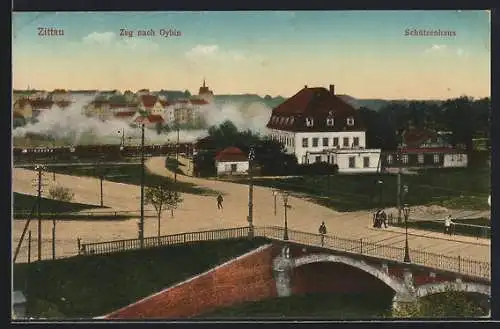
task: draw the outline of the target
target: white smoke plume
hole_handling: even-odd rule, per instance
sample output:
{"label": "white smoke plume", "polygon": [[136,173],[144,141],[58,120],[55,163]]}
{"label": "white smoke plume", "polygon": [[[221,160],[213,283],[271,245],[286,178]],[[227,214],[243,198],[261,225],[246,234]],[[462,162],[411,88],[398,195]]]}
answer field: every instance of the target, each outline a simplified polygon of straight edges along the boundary
{"label": "white smoke plume", "polygon": [[[140,128],[131,127],[127,121],[114,118],[104,121],[91,117],[86,116],[83,112],[84,107],[93,100],[94,96],[73,96],[71,105],[64,109],[60,109],[55,106],[48,110],[41,111],[36,123],[29,123],[22,127],[18,127],[13,130],[13,138],[31,135],[45,136],[69,145],[108,144],[119,144],[124,130],[126,144],[139,144],[141,133]],[[202,106],[200,110],[203,121],[209,126],[218,125],[227,120],[232,121],[239,130],[249,129],[256,133],[264,133],[266,124],[272,110],[260,103],[231,103],[225,102]],[[160,144],[177,141],[177,131],[166,133],[158,134],[155,129],[145,129],[145,144]],[[179,142],[193,142],[200,138],[204,137],[208,134],[206,129],[198,130],[179,130]]]}

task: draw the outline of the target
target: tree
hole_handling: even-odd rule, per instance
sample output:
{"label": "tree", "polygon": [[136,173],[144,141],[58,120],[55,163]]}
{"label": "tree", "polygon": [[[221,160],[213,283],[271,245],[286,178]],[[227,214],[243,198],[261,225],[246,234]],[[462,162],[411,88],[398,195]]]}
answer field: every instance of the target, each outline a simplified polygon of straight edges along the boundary
{"label": "tree", "polygon": [[422,318],[427,317],[436,318],[471,317],[477,317],[485,314],[485,311],[475,302],[464,293],[448,289],[445,292],[422,297],[415,302],[393,311],[393,317],[402,318]]}
{"label": "tree", "polygon": [[161,217],[162,211],[166,209],[171,211],[171,217],[175,216],[174,215],[174,211],[182,201],[180,194],[178,191],[173,190],[171,184],[161,184],[146,188],[145,195],[145,202],[152,205],[155,209],[157,214],[158,224],[158,237],[162,236],[161,235]]}
{"label": "tree", "polygon": [[49,189],[49,197],[52,199],[65,202],[70,202],[74,197],[74,193],[68,188],[60,186],[54,186]]}

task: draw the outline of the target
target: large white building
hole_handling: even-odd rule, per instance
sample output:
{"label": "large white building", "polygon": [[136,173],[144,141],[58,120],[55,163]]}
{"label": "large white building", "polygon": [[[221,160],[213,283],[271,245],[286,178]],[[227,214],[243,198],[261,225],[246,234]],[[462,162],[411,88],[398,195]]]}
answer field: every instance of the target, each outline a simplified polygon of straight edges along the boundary
{"label": "large white building", "polygon": [[350,105],[335,95],[334,85],[330,85],[330,89],[322,88],[310,88],[306,86],[293,96],[274,109],[267,125],[272,139],[280,141],[285,147],[287,153],[296,155],[299,164],[309,164],[319,162],[324,162],[337,165],[340,173],[378,172],[380,165],[380,149],[366,149],[365,130],[363,124],[360,120],[357,111]]}

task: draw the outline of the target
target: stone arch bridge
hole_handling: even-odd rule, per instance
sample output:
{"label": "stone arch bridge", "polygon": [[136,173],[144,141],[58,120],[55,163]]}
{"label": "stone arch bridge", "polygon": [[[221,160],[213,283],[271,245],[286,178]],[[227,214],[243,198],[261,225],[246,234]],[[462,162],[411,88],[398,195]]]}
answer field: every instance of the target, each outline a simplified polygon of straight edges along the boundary
{"label": "stone arch bridge", "polygon": [[[398,262],[390,262],[383,260],[335,253],[334,251],[291,244],[286,244],[281,248],[281,252],[273,259],[273,269],[276,285],[277,296],[284,297],[310,290],[315,281],[322,281],[312,273],[313,271],[297,273],[307,265],[322,264],[337,264],[345,268],[356,269],[381,282],[394,291],[393,308],[397,309],[406,304],[413,303],[420,298],[434,294],[455,291],[479,294],[489,303],[491,295],[491,284],[484,279],[468,277],[448,272],[434,270],[417,265]],[[352,278],[354,272],[347,272],[338,267],[334,269],[327,270],[324,266],[322,270],[315,269],[315,272],[331,272],[325,276],[330,276],[329,281],[340,281],[335,289],[356,289],[356,285],[366,285],[366,275],[362,280]],[[324,285],[321,289],[329,290]],[[347,276],[351,279],[346,281]],[[325,285],[324,278],[322,284]]]}

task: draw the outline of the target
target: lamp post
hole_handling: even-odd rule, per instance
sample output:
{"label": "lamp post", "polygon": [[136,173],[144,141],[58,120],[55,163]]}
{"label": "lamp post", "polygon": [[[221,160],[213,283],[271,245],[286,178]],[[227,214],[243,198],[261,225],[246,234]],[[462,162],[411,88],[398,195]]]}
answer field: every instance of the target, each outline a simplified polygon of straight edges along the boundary
{"label": "lamp post", "polygon": [[289,207],[288,202],[289,193],[287,192],[283,192],[280,194],[282,194],[284,209],[284,233],[283,240],[287,241],[289,239],[288,235],[288,231],[287,212],[287,208]]}
{"label": "lamp post", "polygon": [[410,208],[406,205],[405,204],[403,211],[404,211],[405,225],[405,249],[404,262],[407,263],[411,263],[411,261],[409,251],[408,232],[408,219],[410,211]]}
{"label": "lamp post", "polygon": [[379,196],[379,200],[380,208],[382,208],[383,204],[382,195],[383,197],[383,183],[385,183],[381,180],[379,180],[377,181]]}
{"label": "lamp post", "polygon": [[277,198],[278,194],[279,194],[277,190],[273,190],[274,203],[274,213],[275,217],[277,213]]}
{"label": "lamp post", "polygon": [[44,165],[37,165],[36,164],[35,169],[37,172],[37,208],[38,230],[38,261],[41,261],[42,247],[42,230],[41,209],[41,204],[42,182],[42,172],[46,169]]}
{"label": "lamp post", "polygon": [[249,151],[248,158],[249,166],[248,170],[249,180],[248,201],[248,214],[247,219],[250,231],[249,230],[249,234],[252,238],[253,234],[253,196],[253,168],[252,168],[254,157],[255,159],[255,152],[253,146],[251,146]]}
{"label": "lamp post", "polygon": [[120,146],[123,147],[125,142],[125,131],[126,130],[122,129],[117,131],[119,133],[117,134],[121,134],[121,141]]}
{"label": "lamp post", "polygon": [[145,159],[144,155],[145,133],[145,126],[142,122],[141,129],[141,177],[140,212],[140,220],[138,229],[138,233],[140,241],[141,250],[144,246],[144,196],[145,174]]}

